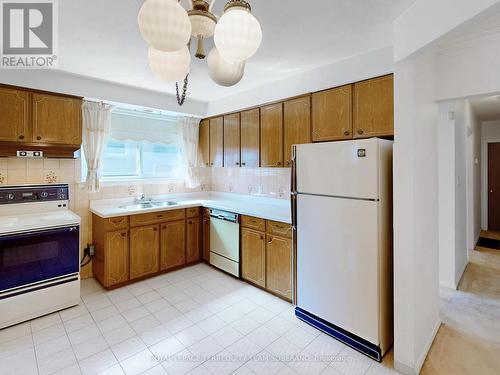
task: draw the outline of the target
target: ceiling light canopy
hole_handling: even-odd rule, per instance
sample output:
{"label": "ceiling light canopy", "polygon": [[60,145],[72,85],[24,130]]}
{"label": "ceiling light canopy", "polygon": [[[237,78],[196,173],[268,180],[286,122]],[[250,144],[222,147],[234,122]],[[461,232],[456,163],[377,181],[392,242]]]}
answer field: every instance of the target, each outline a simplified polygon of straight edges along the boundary
{"label": "ceiling light canopy", "polygon": [[[197,39],[198,44],[195,56],[200,59],[205,59],[204,40],[213,36],[216,47],[212,49],[207,60],[210,78],[218,84],[224,86],[232,86],[238,83],[243,77],[246,60],[253,56],[257,52],[262,40],[262,31],[259,22],[251,13],[251,8],[249,3],[243,0],[229,0],[224,8],[224,13],[219,21],[212,11],[215,0],[209,3],[204,0],[187,0],[192,8],[186,11],[180,4],[179,0],[145,0],[139,12],[138,19],[139,29],[143,37],[150,46],[148,56],[149,64],[154,74],[161,80],[169,82],[176,82],[184,79],[184,90],[182,97],[186,96],[187,78],[191,65],[190,42],[192,37]],[[178,101],[181,106],[183,102],[177,90]]]}

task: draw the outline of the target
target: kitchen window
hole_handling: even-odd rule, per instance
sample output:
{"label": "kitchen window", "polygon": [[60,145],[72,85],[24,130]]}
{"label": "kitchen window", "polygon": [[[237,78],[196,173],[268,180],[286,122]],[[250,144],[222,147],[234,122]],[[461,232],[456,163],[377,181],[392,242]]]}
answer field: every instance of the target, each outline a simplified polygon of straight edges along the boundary
{"label": "kitchen window", "polygon": [[[101,167],[101,181],[108,181],[143,179],[183,179],[186,174],[186,164],[183,157],[182,138],[179,133],[177,116],[160,114],[153,114],[132,110],[117,108],[111,113],[111,128],[109,137],[106,144]],[[85,160],[82,156],[82,177],[85,178],[87,170]]]}

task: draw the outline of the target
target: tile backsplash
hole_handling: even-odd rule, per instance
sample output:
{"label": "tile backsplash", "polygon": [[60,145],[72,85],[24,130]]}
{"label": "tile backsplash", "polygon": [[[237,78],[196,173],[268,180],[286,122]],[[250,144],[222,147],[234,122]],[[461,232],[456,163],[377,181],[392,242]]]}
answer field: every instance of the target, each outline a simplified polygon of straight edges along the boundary
{"label": "tile backsplash", "polygon": [[255,195],[261,195],[276,198],[285,199],[289,199],[290,193],[290,186],[291,172],[290,168],[212,168],[211,178],[213,191],[227,192],[231,193]]}

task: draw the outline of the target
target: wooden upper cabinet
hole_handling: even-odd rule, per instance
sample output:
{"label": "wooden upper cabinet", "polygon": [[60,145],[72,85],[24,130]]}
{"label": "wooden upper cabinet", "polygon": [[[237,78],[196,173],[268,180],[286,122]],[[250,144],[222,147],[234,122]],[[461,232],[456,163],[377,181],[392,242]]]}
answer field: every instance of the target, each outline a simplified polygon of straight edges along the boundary
{"label": "wooden upper cabinet", "polygon": [[223,167],[223,118],[221,117],[210,119],[210,166],[217,167]]}
{"label": "wooden upper cabinet", "polygon": [[257,109],[241,112],[241,167],[259,167],[260,163],[260,110]]}
{"label": "wooden upper cabinet", "polygon": [[283,103],[278,103],[261,108],[261,132],[260,136],[261,144],[261,167],[282,167],[284,163],[283,162]]}
{"label": "wooden upper cabinet", "polygon": [[81,114],[82,100],[70,97],[48,94],[43,94],[33,93],[33,130],[32,141],[36,143],[71,145],[80,145],[82,142],[82,118]]}
{"label": "wooden upper cabinet", "polygon": [[160,264],[160,270],[166,270],[184,265],[186,263],[185,248],[185,220],[181,220],[172,222],[161,224]]}
{"label": "wooden upper cabinet", "polygon": [[240,167],[240,113],[230,115],[224,116],[224,145],[223,149],[224,157],[224,167]]}
{"label": "wooden upper cabinet", "polygon": [[361,138],[379,136],[390,136],[394,135],[394,90],[393,75],[390,75],[359,82],[354,85],[354,112],[353,116],[354,124],[354,137]]}
{"label": "wooden upper cabinet", "polygon": [[311,129],[310,125],[311,113],[311,105],[310,96],[290,100],[284,103],[284,152],[285,166],[287,167],[291,165],[292,155],[292,146],[295,144],[311,143]]}
{"label": "wooden upper cabinet", "polygon": [[26,91],[4,87],[0,87],[0,141],[7,142],[30,142],[31,140],[30,122],[31,102],[30,93]]}
{"label": "wooden upper cabinet", "polygon": [[200,222],[199,218],[193,218],[187,220],[187,224],[186,257],[186,262],[188,263],[195,262],[200,260]]}
{"label": "wooden upper cabinet", "polygon": [[126,230],[111,232],[105,234],[105,282],[105,287],[108,287],[128,281],[129,277],[129,244],[128,231]]}
{"label": "wooden upper cabinet", "polygon": [[159,225],[151,225],[147,226],[134,228],[130,229],[130,279],[133,279],[149,275],[159,271],[159,241],[160,237],[159,230]]}
{"label": "wooden upper cabinet", "polygon": [[266,257],[266,285],[267,289],[289,300],[292,298],[292,240],[269,235],[267,236]]}
{"label": "wooden upper cabinet", "polygon": [[199,133],[199,142],[200,154],[202,158],[202,162],[204,166],[210,166],[210,124],[209,120],[202,120],[200,124]]}
{"label": "wooden upper cabinet", "polygon": [[341,140],[346,139],[352,139],[352,84],[312,94],[312,142]]}
{"label": "wooden upper cabinet", "polygon": [[264,288],[266,285],[266,249],[265,234],[251,229],[243,228],[241,230],[241,237],[242,245],[241,243],[242,259],[242,278]]}

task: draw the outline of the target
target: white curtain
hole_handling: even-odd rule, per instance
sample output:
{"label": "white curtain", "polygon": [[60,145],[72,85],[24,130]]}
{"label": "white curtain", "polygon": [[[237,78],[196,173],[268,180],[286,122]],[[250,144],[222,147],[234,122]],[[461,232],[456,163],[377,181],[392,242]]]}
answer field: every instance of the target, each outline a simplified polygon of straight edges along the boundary
{"label": "white curtain", "polygon": [[85,101],[82,106],[83,124],[83,148],[88,170],[86,181],[87,190],[90,192],[98,192],[100,189],[100,181],[99,170],[101,165],[101,161],[110,129],[110,115],[112,108],[108,103]]}
{"label": "white curtain", "polygon": [[200,120],[196,118],[184,116],[180,116],[179,119],[179,129],[182,139],[184,157],[187,166],[186,181],[186,188],[196,188],[200,186],[200,180],[197,172],[198,162],[199,125]]}

